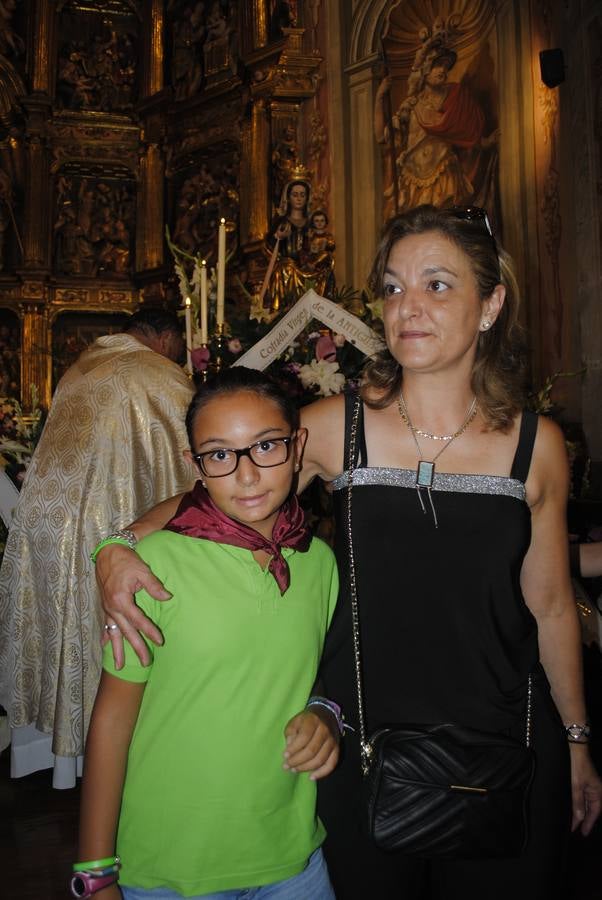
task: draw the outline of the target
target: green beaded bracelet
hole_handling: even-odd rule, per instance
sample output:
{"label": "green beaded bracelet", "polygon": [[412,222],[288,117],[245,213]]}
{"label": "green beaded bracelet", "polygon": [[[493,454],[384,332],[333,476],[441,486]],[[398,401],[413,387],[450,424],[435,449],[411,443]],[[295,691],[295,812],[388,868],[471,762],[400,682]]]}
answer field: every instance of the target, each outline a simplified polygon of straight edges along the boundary
{"label": "green beaded bracelet", "polygon": [[75,863],[72,867],[73,872],[86,871],[90,869],[100,868],[100,869],[111,866],[119,866],[121,861],[119,855],[92,861]]}

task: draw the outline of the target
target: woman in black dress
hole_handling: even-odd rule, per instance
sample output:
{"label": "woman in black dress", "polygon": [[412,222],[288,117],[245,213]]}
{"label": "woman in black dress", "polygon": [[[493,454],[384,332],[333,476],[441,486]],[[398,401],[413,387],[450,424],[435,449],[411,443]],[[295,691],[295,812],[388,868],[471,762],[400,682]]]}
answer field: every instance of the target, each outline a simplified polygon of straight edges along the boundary
{"label": "woman in black dress", "polygon": [[[325,848],[338,900],[369,898],[465,897],[482,890],[488,898],[551,898],[562,895],[566,844],[571,825],[588,834],[600,811],[602,787],[589,759],[581,674],[579,626],[568,571],[565,507],[568,489],[568,468],[562,432],[552,421],[522,412],[522,358],[517,317],[518,295],[507,257],[493,238],[480,210],[445,211],[422,207],[394,218],[385,228],[372,275],[374,289],[383,296],[387,351],[368,366],[363,387],[353,499],[353,534],[358,580],[368,732],[383,722],[454,722],[481,729],[523,736],[528,675],[533,677],[533,743],[538,766],[530,800],[530,840],[525,854],[517,859],[475,861],[418,859],[377,851],[364,839],[360,827],[358,734],[347,735],[340,769],[321,784],[321,813],[329,834]],[[322,400],[303,410],[309,436],[303,463],[301,487],[315,476],[333,484],[338,524],[344,523],[349,405],[342,396]],[[327,694],[342,705],[348,721],[355,725],[357,716],[344,530],[339,526],[336,540],[343,588],[324,658],[323,677]],[[143,568],[127,559],[125,548],[111,545],[98,558],[99,575],[111,596],[106,608],[134,644],[139,641],[132,624],[152,635],[152,628],[132,611],[127,596],[137,582],[158,591]],[[163,507],[134,526],[138,537],[160,526],[171,510]]]}

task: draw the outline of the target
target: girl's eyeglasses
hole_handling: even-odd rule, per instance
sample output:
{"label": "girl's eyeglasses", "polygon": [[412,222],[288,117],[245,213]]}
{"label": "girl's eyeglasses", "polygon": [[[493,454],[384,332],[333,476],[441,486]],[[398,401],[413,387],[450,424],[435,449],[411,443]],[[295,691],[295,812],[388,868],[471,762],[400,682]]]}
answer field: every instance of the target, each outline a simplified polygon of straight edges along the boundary
{"label": "girl's eyeglasses", "polygon": [[237,468],[241,457],[246,456],[257,466],[261,468],[267,468],[281,465],[288,461],[293,436],[264,439],[256,442],[243,449],[227,448],[218,448],[192,455],[206,477],[222,477],[232,474]]}

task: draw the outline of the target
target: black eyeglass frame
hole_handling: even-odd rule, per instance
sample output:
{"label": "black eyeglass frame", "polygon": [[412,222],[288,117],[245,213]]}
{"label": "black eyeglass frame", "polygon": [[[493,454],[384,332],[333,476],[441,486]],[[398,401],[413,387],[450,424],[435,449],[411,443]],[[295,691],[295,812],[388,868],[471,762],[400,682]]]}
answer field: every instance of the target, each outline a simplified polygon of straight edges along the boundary
{"label": "black eyeglass frame", "polygon": [[[205,477],[214,478],[225,477],[234,473],[238,467],[241,457],[246,456],[250,459],[253,464],[259,468],[271,468],[283,465],[289,460],[291,447],[295,434],[285,437],[279,437],[265,438],[255,442],[245,448],[240,449],[224,447],[217,447],[211,450],[196,454],[192,454],[193,458],[198,464],[202,472]],[[262,464],[257,462],[251,455],[251,451],[256,447],[264,443],[283,443],[286,448],[286,455],[285,459],[277,463]],[[236,461],[233,469],[227,472],[217,475],[208,473],[205,467],[204,458],[220,451],[225,451],[236,454]]]}

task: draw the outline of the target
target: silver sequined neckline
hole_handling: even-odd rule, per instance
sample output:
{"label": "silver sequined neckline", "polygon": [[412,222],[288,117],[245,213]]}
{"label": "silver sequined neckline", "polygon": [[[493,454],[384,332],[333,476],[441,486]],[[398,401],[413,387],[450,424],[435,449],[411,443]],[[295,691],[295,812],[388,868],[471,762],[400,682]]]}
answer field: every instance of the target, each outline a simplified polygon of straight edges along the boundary
{"label": "silver sequined neckline", "polygon": [[[471,474],[439,473],[435,472],[432,489],[438,491],[504,496],[508,496],[524,502],[526,498],[525,484],[517,479],[507,476]],[[380,485],[416,489],[416,470],[385,467],[365,467],[354,469],[353,482],[355,486]],[[344,471],[331,482],[333,490],[341,490],[348,486],[348,475]]]}

